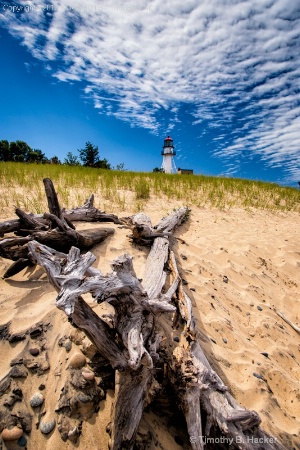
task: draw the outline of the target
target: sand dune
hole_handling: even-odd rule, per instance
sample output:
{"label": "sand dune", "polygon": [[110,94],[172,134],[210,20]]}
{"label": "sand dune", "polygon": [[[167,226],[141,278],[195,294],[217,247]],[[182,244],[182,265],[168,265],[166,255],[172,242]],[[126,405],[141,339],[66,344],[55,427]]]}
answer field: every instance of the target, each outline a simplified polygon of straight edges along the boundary
{"label": "sand dune", "polygon": [[[187,290],[192,298],[202,345],[210,362],[240,404],[261,414],[263,428],[282,442],[287,449],[300,448],[300,335],[276,314],[276,309],[282,311],[295,325],[300,326],[299,298],[300,238],[300,220],[297,212],[275,213],[260,211],[201,209],[193,208],[189,221],[177,230],[176,235],[181,238],[175,244]],[[113,392],[107,381],[106,398],[93,410],[83,406],[70,420],[73,427],[81,422],[82,431],[77,443],[62,440],[58,431],[59,415],[56,411],[63,387],[69,386],[73,375],[68,363],[75,353],[83,352],[89,363],[96,351],[83,333],[71,327],[64,314],[55,307],[56,295],[41,268],[26,270],[8,280],[0,280],[0,320],[2,339],[0,343],[1,356],[0,379],[2,384],[13,367],[23,367],[28,377],[12,378],[11,386],[0,399],[0,427],[3,422],[3,410],[32,415],[32,431],[27,437],[27,449],[107,449],[108,435],[105,430],[109,421]],[[176,449],[189,448],[188,440],[176,425],[176,417],[169,412],[171,406],[167,403],[163,418],[157,418],[155,408],[144,415],[138,434],[145,440],[150,431],[148,448]],[[128,230],[116,225],[116,233],[103,244],[96,247],[93,251],[97,258],[96,265],[104,272],[110,271],[109,264],[112,259],[126,252],[133,255],[133,261],[138,277],[142,278],[148,249],[133,247],[127,238]],[[8,342],[7,335],[21,334],[40,323],[42,331],[38,336],[27,334],[23,340]],[[36,426],[40,419],[47,421],[56,418],[56,428],[45,436]],[[154,201],[147,205],[147,212],[155,223],[166,213],[165,208],[158,210]],[[22,389],[23,398],[10,407],[3,406],[13,389]],[[30,406],[30,397],[40,391],[45,399],[42,406],[34,409]],[[0,265],[2,275],[11,262],[1,259]],[[104,311],[104,306],[93,304],[93,308],[101,315]],[[7,443],[7,449],[20,448],[17,444]],[[34,347],[39,350],[38,356],[32,356],[30,352]],[[30,361],[39,363],[40,369],[33,369]],[[22,357],[26,364],[11,364]],[[71,341],[69,352],[62,342]],[[91,228],[91,224],[80,224],[78,228]],[[164,412],[162,399],[159,409]],[[96,381],[100,382],[100,375],[96,374]],[[9,331],[3,326],[10,323]]]}

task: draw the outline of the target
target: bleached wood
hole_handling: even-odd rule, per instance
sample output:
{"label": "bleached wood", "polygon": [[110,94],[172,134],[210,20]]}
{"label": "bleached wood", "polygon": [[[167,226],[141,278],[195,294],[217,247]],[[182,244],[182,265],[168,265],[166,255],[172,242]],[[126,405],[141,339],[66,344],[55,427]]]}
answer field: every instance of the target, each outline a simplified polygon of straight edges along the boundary
{"label": "bleached wood", "polygon": [[[113,332],[109,327],[92,309],[80,296],[77,296],[69,316],[71,321],[79,328],[85,331],[88,336],[98,349],[100,353],[108,359],[112,367],[124,369],[128,364],[126,357],[121,349],[116,345]],[[64,288],[63,285],[77,278],[68,278],[64,273],[64,266],[67,262],[67,255],[57,252],[35,241],[31,241],[28,246],[32,260],[33,259],[46,270],[49,280],[58,293]],[[84,270],[88,271],[94,257],[91,253],[87,257],[85,254],[81,261],[79,274],[84,273]],[[71,267],[67,265],[67,269]]]}
{"label": "bleached wood", "polygon": [[194,331],[195,324],[192,312],[192,305],[191,300],[184,290],[182,284],[182,280],[179,274],[176,261],[175,254],[171,250],[169,260],[169,265],[173,275],[175,282],[178,286],[178,290],[177,303],[182,319],[186,322],[186,326],[188,331]]}
{"label": "bleached wood", "polygon": [[187,220],[190,211],[188,207],[181,207],[176,210],[175,210],[168,216],[162,219],[154,228],[155,228],[157,232],[164,232],[173,233],[175,229],[179,226],[185,221]]}
{"label": "bleached wood", "polygon": [[94,195],[92,194],[86,201],[82,206],[70,209],[63,209],[62,212],[63,216],[73,222],[73,221],[104,222],[112,222],[116,224],[122,224],[122,222],[116,215],[112,214],[108,214],[104,212],[97,209],[94,205]]}
{"label": "bleached wood", "polygon": [[146,366],[142,366],[136,371],[125,371],[116,375],[116,382],[115,397],[111,427],[111,435],[110,450],[132,449],[135,441],[136,432],[141,419],[145,404],[146,398],[152,379],[152,371]]}
{"label": "bleached wood", "polygon": [[157,298],[161,292],[165,284],[166,280],[166,272],[164,271],[164,267],[167,261],[168,257],[169,242],[168,238],[162,238],[160,237],[155,239],[152,246],[149,254],[146,261],[145,270],[143,280],[143,285],[150,299]]}
{"label": "bleached wood", "polygon": [[274,310],[278,316],[282,318],[287,324],[291,326],[291,328],[295,330],[296,332],[300,334],[300,328],[298,327],[285,316],[281,311],[274,308]]}

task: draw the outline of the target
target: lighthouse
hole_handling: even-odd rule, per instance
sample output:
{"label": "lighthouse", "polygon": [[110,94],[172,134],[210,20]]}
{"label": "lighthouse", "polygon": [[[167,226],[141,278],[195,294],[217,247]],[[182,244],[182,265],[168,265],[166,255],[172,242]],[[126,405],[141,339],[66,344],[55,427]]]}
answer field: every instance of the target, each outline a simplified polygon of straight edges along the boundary
{"label": "lighthouse", "polygon": [[162,157],[163,155],[162,168],[165,173],[169,173],[169,174],[177,172],[176,171],[176,167],[173,159],[176,154],[174,150],[173,140],[172,140],[170,136],[168,136],[164,141],[163,149],[161,153]]}

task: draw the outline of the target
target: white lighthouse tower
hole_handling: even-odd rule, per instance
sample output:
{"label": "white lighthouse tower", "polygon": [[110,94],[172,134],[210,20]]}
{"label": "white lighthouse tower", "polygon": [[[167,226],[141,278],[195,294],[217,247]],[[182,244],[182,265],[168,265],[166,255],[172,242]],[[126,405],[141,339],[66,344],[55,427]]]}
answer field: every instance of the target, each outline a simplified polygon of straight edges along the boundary
{"label": "white lighthouse tower", "polygon": [[175,163],[173,159],[176,154],[174,150],[173,140],[172,140],[170,136],[168,136],[164,141],[163,149],[161,153],[162,157],[163,155],[162,168],[165,173],[170,173],[168,174],[174,173],[176,172],[176,168]]}

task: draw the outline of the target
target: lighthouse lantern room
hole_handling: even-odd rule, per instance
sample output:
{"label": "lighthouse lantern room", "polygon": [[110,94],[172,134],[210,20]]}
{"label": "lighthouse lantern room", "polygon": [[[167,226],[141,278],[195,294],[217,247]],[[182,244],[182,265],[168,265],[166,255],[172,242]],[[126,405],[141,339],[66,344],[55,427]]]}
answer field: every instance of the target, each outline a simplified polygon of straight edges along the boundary
{"label": "lighthouse lantern room", "polygon": [[161,153],[162,157],[163,155],[162,168],[165,173],[174,173],[176,172],[176,168],[175,164],[174,159],[173,159],[176,154],[174,147],[172,138],[169,135],[164,141],[163,149]]}

